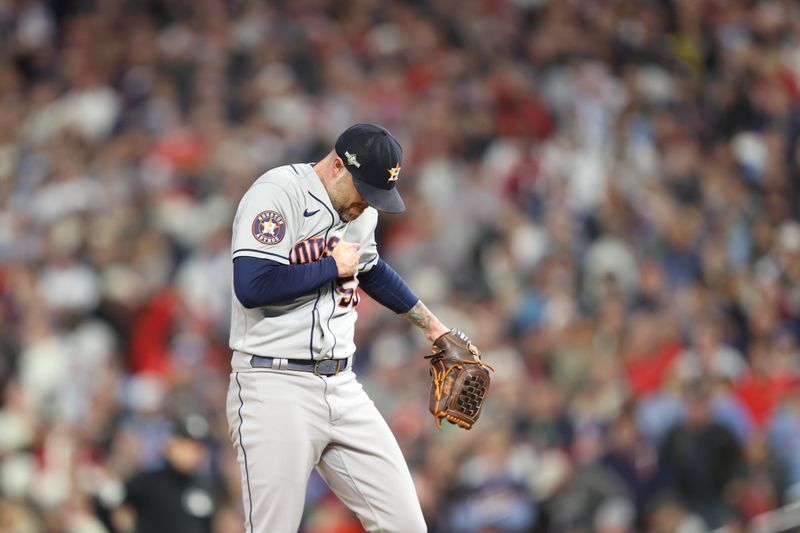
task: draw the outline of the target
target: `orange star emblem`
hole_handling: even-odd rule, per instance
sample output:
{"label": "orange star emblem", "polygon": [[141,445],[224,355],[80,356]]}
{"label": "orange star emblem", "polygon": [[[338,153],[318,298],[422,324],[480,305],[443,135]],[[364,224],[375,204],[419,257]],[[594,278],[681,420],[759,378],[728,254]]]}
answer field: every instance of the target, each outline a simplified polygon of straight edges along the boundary
{"label": "orange star emblem", "polygon": [[399,178],[399,173],[401,169],[401,166],[400,166],[398,162],[394,168],[387,169],[389,173],[390,177],[388,179],[389,182],[393,181],[397,181]]}

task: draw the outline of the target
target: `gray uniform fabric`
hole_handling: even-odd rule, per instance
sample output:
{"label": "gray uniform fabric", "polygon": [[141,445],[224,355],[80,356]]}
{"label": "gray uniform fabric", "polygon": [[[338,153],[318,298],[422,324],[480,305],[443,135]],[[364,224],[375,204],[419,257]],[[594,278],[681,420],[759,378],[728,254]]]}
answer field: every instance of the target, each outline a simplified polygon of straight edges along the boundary
{"label": "gray uniform fabric", "polygon": [[[268,259],[285,264],[308,262],[329,253],[339,239],[361,243],[360,273],[370,270],[379,260],[374,235],[378,212],[370,207],[349,224],[339,219],[318,176],[310,164],[296,164],[276,168],[262,175],[244,195],[239,205],[233,224],[232,257],[248,256]],[[246,309],[232,293],[230,348],[248,354],[298,359],[345,358],[355,353],[353,337],[357,313],[351,301],[358,279],[326,285],[285,305]],[[284,226],[279,242],[273,244],[263,243],[265,232],[260,228],[258,218],[263,213],[276,213],[282,217]],[[249,369],[249,358],[233,357],[233,370]]]}
{"label": "gray uniform fabric", "polygon": [[[241,469],[246,533],[280,533],[297,531],[303,513],[306,485],[314,467],[334,492],[358,516],[367,532],[418,533],[427,530],[412,479],[396,439],[350,369],[330,377],[294,370],[253,368],[250,363],[253,354],[284,359],[342,359],[353,356],[357,297],[357,276],[338,280],[284,305],[246,309],[233,294],[230,342],[233,351],[231,376],[226,406],[230,435]],[[339,239],[361,243],[359,273],[369,270],[379,261],[374,235],[378,212],[369,207],[359,218],[347,224],[339,219],[315,170],[308,164],[296,164],[272,169],[258,179],[242,198],[233,224],[232,257],[249,256],[267,258],[285,264],[313,261],[329,253]]]}

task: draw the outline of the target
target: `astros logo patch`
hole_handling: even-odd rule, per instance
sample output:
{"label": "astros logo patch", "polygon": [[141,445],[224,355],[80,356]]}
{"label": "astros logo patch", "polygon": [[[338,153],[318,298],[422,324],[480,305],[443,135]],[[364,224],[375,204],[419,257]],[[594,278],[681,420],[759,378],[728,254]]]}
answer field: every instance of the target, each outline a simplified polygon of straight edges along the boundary
{"label": "astros logo patch", "polygon": [[254,237],[263,244],[272,245],[279,243],[284,238],[286,231],[286,223],[284,218],[280,213],[270,210],[266,210],[257,215],[252,224],[252,232]]}

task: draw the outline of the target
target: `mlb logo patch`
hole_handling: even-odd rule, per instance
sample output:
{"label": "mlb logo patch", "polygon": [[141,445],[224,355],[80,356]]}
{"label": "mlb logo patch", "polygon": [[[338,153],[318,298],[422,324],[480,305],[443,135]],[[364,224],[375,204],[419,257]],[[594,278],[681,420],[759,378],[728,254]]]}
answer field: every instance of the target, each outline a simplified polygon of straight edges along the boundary
{"label": "mlb logo patch", "polygon": [[268,210],[260,213],[255,217],[252,226],[252,232],[254,237],[263,244],[272,245],[279,243],[284,238],[286,231],[286,223],[283,215],[275,211]]}

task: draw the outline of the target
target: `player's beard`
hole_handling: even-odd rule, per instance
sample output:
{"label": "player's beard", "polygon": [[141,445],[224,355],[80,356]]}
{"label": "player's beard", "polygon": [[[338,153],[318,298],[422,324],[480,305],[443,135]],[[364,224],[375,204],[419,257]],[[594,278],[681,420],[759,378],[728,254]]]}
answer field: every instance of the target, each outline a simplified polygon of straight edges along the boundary
{"label": "player's beard", "polygon": [[343,208],[337,208],[337,212],[341,220],[348,222],[354,220],[360,216],[366,208],[366,204],[357,203],[353,203]]}
{"label": "player's beard", "polygon": [[345,180],[349,179],[342,176],[338,181],[333,184],[329,193],[332,205],[337,212],[342,221],[349,222],[356,219],[361,215],[368,205],[364,202],[352,202],[354,190],[346,190],[354,187],[352,183],[347,184]]}

